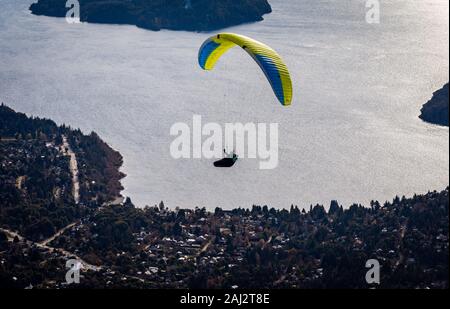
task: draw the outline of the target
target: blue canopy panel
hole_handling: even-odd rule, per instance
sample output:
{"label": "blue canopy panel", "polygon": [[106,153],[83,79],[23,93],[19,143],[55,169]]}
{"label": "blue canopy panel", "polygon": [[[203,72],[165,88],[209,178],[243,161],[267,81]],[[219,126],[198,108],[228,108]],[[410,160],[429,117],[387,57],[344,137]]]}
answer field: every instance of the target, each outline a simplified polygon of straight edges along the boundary
{"label": "blue canopy panel", "polygon": [[272,87],[277,97],[280,102],[284,102],[284,95],[283,86],[279,70],[273,61],[269,58],[265,56],[257,54],[254,54],[256,60],[264,72]]}
{"label": "blue canopy panel", "polygon": [[212,40],[211,40],[207,42],[200,48],[200,51],[198,59],[200,65],[202,69],[206,69],[206,63],[209,57],[221,44],[219,43],[217,43]]}

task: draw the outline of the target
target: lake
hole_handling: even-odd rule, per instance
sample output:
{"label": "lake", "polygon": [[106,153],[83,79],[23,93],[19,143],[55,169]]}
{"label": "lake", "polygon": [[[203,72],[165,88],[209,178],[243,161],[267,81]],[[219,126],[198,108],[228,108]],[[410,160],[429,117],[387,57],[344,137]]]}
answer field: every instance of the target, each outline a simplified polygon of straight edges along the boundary
{"label": "lake", "polygon": [[[275,48],[289,65],[294,85],[293,105],[287,108],[278,104],[262,72],[245,52],[235,48],[222,58],[213,72],[203,72],[197,64],[197,52],[203,41],[215,33],[196,33],[167,31],[153,32],[130,26],[86,24],[67,24],[65,19],[34,16],[27,11],[33,0],[0,0],[0,100],[18,111],[47,118],[79,128],[88,133],[93,130],[124,156],[124,191],[138,206],[153,205],[163,200],[168,207],[250,207],[255,204],[289,208],[292,203],[302,208],[317,203],[328,205],[334,198],[346,207],[355,202],[367,205],[371,199],[390,200],[396,195],[409,195],[444,189],[449,183],[449,129],[422,122],[418,117],[421,107],[449,78],[449,2],[445,0],[397,0],[381,2],[381,24],[368,24],[365,20],[366,9],[364,0],[269,0],[274,11],[262,22],[243,25],[223,30],[251,36]],[[174,160],[168,151],[173,138],[168,133],[174,122],[191,122],[194,114],[201,115],[206,122],[250,122],[279,123],[279,166],[272,170],[259,170],[259,160],[242,159],[231,169],[214,169],[211,159]]]}

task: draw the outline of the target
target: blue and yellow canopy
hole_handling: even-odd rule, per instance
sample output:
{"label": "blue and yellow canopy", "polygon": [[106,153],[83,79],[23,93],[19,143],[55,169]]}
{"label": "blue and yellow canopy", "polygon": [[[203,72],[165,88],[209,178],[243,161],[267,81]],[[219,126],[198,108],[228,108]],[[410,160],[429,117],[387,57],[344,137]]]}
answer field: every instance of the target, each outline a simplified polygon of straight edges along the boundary
{"label": "blue and yellow canopy", "polygon": [[265,74],[276,96],[282,105],[287,106],[291,104],[292,100],[292,83],[288,69],[278,53],[268,46],[262,43],[248,37],[231,33],[221,33],[210,38],[204,42],[199,51],[199,65],[205,70],[212,70],[220,57],[231,48],[237,45],[244,49],[258,64]]}

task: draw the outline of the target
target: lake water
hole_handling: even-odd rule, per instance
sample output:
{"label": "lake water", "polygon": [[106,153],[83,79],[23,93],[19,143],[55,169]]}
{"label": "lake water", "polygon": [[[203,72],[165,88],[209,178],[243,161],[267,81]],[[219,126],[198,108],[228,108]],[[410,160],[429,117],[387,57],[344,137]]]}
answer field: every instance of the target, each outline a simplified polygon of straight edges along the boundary
{"label": "lake water", "polygon": [[[274,11],[262,22],[233,27],[225,30],[251,36],[274,47],[289,65],[294,83],[294,103],[287,109],[279,105],[263,75],[248,55],[236,48],[221,60],[215,71],[205,73],[197,65],[197,49],[210,34],[166,31],[152,32],[129,26],[84,24],[70,25],[64,19],[33,16],[26,10],[33,0],[0,0],[0,100],[17,110],[31,115],[42,116],[80,128],[85,132],[95,131],[124,156],[124,193],[140,206],[156,204],[163,199],[168,207],[249,207],[253,204],[265,204],[280,208],[294,204],[303,207],[336,199],[345,206],[355,202],[367,204],[372,199],[384,201],[395,196],[444,189],[449,183],[449,129],[422,122],[417,116],[422,104],[449,79],[449,2],[445,0],[403,0],[381,1],[381,24],[375,25],[365,23],[365,0],[270,0]],[[168,152],[172,138],[168,133],[173,122],[191,122],[193,114],[201,114],[205,122],[279,122],[280,163],[275,170],[259,170],[257,160],[243,159],[234,167],[226,170],[213,168],[211,160],[174,160]]]}

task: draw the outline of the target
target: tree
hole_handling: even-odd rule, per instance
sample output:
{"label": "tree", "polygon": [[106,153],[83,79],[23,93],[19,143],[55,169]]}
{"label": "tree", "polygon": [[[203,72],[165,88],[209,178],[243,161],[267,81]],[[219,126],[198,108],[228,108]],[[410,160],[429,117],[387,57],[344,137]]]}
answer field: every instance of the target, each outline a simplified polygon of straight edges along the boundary
{"label": "tree", "polygon": [[174,236],[181,236],[182,234],[182,227],[179,222],[176,222],[173,227],[172,232]]}
{"label": "tree", "polygon": [[332,200],[330,204],[330,207],[328,213],[331,215],[337,214],[339,212],[340,208],[338,202],[339,201],[333,200]]}
{"label": "tree", "polygon": [[1,232],[0,233],[0,250],[5,250],[7,246],[8,238],[7,240],[7,235],[5,233]]}

